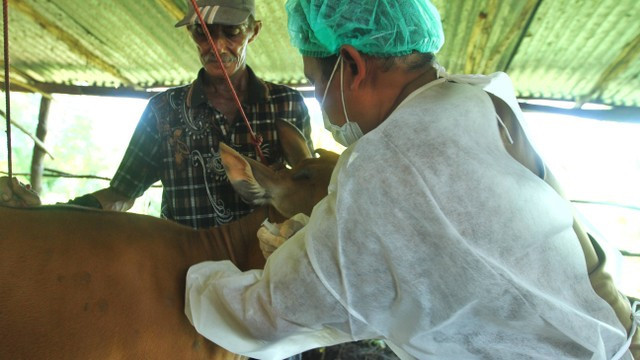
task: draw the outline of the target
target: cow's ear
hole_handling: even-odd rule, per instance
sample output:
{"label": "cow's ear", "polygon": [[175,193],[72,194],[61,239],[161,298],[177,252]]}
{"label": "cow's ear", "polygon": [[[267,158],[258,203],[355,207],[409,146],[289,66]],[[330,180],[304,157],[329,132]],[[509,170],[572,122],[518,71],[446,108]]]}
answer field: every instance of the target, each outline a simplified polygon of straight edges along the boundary
{"label": "cow's ear", "polygon": [[285,160],[290,166],[295,167],[301,160],[313,157],[307,145],[306,139],[301,131],[292,124],[284,120],[278,118],[275,122],[280,144]]}
{"label": "cow's ear", "polygon": [[220,143],[220,156],[228,178],[233,187],[243,200],[251,204],[260,205],[268,203],[270,196],[268,189],[275,172],[266,166],[256,161],[243,156],[224,143]]}

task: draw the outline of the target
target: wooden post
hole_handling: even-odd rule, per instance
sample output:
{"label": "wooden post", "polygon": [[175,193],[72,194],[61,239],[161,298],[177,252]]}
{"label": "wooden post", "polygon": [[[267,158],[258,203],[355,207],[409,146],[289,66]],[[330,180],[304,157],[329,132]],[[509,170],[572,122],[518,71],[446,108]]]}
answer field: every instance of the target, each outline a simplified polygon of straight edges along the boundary
{"label": "wooden post", "polygon": [[[42,187],[42,182],[44,166],[44,161],[45,151],[36,145],[34,145],[31,167],[31,173],[30,182],[32,187],[37,193],[41,193]],[[47,125],[49,109],[52,98],[43,96],[41,100],[38,122],[36,133],[36,137],[44,143],[47,132]]]}

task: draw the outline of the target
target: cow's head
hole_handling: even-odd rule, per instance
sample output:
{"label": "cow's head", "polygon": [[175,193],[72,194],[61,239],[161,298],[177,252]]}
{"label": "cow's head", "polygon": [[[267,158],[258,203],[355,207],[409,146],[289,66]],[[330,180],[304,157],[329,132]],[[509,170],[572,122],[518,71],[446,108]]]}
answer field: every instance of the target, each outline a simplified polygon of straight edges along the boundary
{"label": "cow's head", "polygon": [[228,146],[221,143],[220,148],[221,158],[229,179],[232,185],[245,201],[254,205],[271,205],[285,217],[290,217],[298,213],[310,214],[314,205],[326,196],[329,181],[338,158],[338,154],[320,149],[315,152],[321,156],[317,158],[308,158],[300,160],[290,169],[286,168],[275,170],[252,159],[244,157]]}

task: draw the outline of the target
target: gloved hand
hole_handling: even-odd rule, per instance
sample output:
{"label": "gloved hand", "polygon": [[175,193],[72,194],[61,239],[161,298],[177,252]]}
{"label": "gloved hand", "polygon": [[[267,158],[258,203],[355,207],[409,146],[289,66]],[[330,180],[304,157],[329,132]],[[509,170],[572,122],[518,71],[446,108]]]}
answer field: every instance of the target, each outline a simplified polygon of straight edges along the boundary
{"label": "gloved hand", "polygon": [[16,178],[0,177],[0,205],[4,206],[19,207],[32,207],[41,205],[41,201],[38,194],[32,190],[30,185],[20,183]]}
{"label": "gloved hand", "polygon": [[272,234],[267,228],[263,226],[258,230],[257,235],[260,243],[260,247],[265,258],[266,259],[281,245],[289,238],[305,226],[308,222],[309,217],[301,213],[296,215],[280,224],[273,224],[278,229],[279,233],[276,235]]}

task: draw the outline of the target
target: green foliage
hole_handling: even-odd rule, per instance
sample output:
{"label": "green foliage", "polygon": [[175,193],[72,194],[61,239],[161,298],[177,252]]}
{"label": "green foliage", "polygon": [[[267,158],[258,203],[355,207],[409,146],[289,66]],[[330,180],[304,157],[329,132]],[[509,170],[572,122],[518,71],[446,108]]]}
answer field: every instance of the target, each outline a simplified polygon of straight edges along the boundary
{"label": "green foliage", "polygon": [[[40,100],[40,96],[35,94],[15,93],[11,93],[11,119],[30,131],[34,133],[37,125],[38,112]],[[11,128],[12,136],[12,165],[14,173],[29,173],[33,148],[33,141],[25,134],[14,126]],[[2,150],[0,153],[0,171],[4,172],[8,171],[8,159],[6,123],[6,119],[1,117],[3,130],[0,136],[0,146]],[[2,111],[6,113],[5,101],[2,101]],[[18,177],[23,181],[29,181],[28,177]],[[5,92],[0,92],[3,99],[5,98]]]}
{"label": "green foliage", "polygon": [[[44,167],[75,175],[92,175],[109,178],[113,176],[127,147],[131,135],[146,104],[145,100],[84,96],[55,95],[51,104],[47,124],[46,147],[54,155],[54,160],[45,154]],[[109,186],[108,181],[96,179],[51,177],[44,176],[42,183],[41,198],[45,204],[62,202]],[[18,93],[12,93],[12,118],[34,135],[37,126],[40,103],[40,95]],[[12,127],[12,156],[14,173],[29,174],[34,143],[28,136]],[[155,215],[159,214],[161,190],[153,189],[137,201],[133,211]],[[7,169],[7,152],[3,150],[0,162],[3,171]],[[27,175],[18,177],[22,182],[31,182]],[[6,145],[6,135],[3,131],[0,140]]]}

